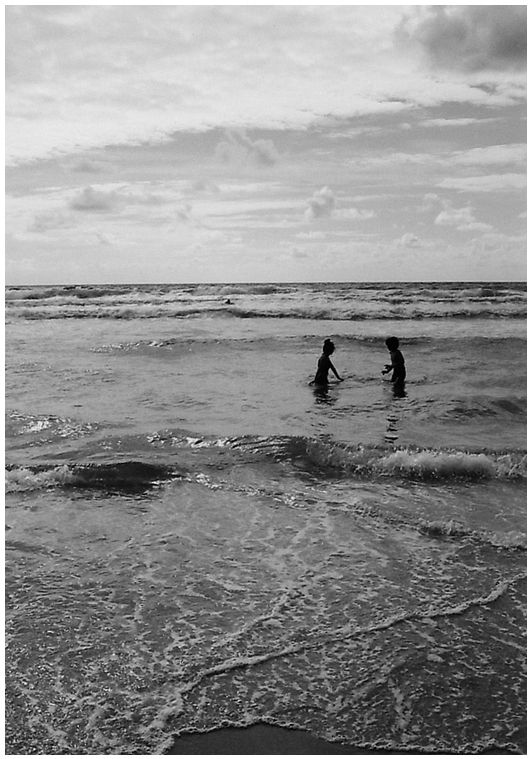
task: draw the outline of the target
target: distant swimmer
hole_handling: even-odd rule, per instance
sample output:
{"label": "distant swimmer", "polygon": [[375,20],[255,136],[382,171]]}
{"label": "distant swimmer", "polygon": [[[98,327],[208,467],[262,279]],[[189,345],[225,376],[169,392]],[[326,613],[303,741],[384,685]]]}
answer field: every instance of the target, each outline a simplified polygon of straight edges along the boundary
{"label": "distant swimmer", "polygon": [[391,360],[391,364],[387,364],[382,371],[384,375],[388,373],[392,370],[393,372],[391,379],[395,396],[403,397],[404,391],[406,372],[404,357],[399,349],[399,342],[398,338],[393,336],[386,339],[385,343],[389,351]]}
{"label": "distant swimmer", "polygon": [[318,368],[314,380],[308,384],[324,387],[328,385],[328,372],[330,369],[339,381],[343,381],[336,370],[329,357],[335,351],[335,344],[329,339],[325,339],[323,346],[323,350],[322,354],[318,360]]}
{"label": "distant swimmer", "polygon": [[232,305],[232,302],[230,298],[228,298],[225,302],[226,305]]}

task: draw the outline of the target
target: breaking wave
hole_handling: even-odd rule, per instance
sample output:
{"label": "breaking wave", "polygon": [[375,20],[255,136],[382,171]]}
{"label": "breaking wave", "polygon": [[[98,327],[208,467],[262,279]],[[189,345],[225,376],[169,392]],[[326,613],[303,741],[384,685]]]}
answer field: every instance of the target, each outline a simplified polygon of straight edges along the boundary
{"label": "breaking wave", "polygon": [[239,319],[258,318],[285,318],[360,321],[371,319],[439,319],[498,318],[525,319],[528,311],[523,283],[448,284],[416,283],[331,283],[297,284],[256,283],[252,284],[194,285],[80,285],[7,288],[5,298],[8,315],[24,319],[82,319],[86,318],[125,319],[190,318],[205,315],[225,316]]}
{"label": "breaking wave", "polygon": [[361,321],[372,320],[397,320],[447,319],[451,318],[463,320],[470,319],[526,319],[527,311],[525,307],[517,307],[500,313],[499,307],[495,306],[490,309],[459,309],[439,311],[428,309],[408,308],[382,310],[381,306],[372,310],[359,311],[355,309],[310,307],[272,308],[246,308],[230,306],[221,303],[213,305],[199,304],[191,304],[184,306],[149,304],[108,305],[84,303],[80,306],[74,305],[51,305],[44,307],[26,307],[11,308],[9,312],[10,317],[32,320],[77,319],[112,319],[121,320],[175,318],[190,318],[206,316],[227,316],[240,319],[291,319]]}
{"label": "breaking wave", "polygon": [[68,465],[50,466],[44,465],[20,467],[8,467],[6,471],[6,493],[25,492],[55,487],[102,490],[107,493],[117,492],[124,493],[137,493],[144,492],[169,479],[182,476],[182,472],[172,467],[136,461],[125,461],[105,464]]}
{"label": "breaking wave", "polygon": [[323,440],[299,437],[280,439],[242,439],[229,443],[234,446],[266,451],[277,458],[286,455],[296,464],[311,471],[322,469],[340,472],[362,479],[370,479],[382,477],[395,477],[408,480],[433,481],[473,480],[489,479],[518,480],[526,477],[526,454],[521,452],[472,452],[456,450],[441,450],[406,448],[391,449],[380,446],[352,445]]}
{"label": "breaking wave", "polygon": [[[497,480],[521,481],[526,479],[526,454],[520,451],[500,452],[491,451],[477,452],[355,445],[298,436],[272,437],[198,438],[178,433],[165,432],[154,434],[140,440],[132,439],[129,451],[121,442],[121,454],[126,460],[101,463],[22,466],[10,465],[6,472],[6,492],[16,492],[58,487],[102,489],[111,492],[115,491],[132,492],[144,490],[169,479],[180,477],[191,467],[187,457],[185,466],[173,463],[176,450],[187,451],[201,451],[201,458],[194,458],[195,475],[199,476],[211,466],[210,449],[224,449],[230,457],[226,465],[232,465],[240,458],[257,461],[271,459],[277,462],[290,464],[295,470],[303,471],[315,477],[349,477],[364,481],[392,478],[408,481],[439,482]],[[138,459],[135,451],[143,450],[142,458],[151,457],[148,461]],[[111,449],[111,441],[105,444]]]}

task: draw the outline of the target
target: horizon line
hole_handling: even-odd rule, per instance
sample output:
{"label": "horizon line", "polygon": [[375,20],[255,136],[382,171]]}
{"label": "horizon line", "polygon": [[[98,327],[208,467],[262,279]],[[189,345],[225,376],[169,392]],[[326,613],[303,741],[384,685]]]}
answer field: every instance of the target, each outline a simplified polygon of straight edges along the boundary
{"label": "horizon line", "polygon": [[527,279],[458,279],[452,280],[448,279],[434,280],[427,279],[411,280],[369,280],[299,280],[284,281],[272,280],[218,281],[156,281],[150,282],[142,281],[134,282],[130,281],[110,282],[64,282],[28,283],[4,283],[4,288],[33,287],[92,287],[115,286],[154,286],[173,285],[178,286],[221,285],[225,286],[232,285],[301,285],[324,284],[412,284],[527,284]]}

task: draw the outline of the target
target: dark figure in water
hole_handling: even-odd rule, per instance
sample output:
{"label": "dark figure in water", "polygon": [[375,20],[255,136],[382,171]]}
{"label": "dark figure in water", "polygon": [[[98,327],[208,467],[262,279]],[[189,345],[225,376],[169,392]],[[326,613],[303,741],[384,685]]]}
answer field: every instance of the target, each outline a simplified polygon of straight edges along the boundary
{"label": "dark figure in water", "polygon": [[323,351],[321,356],[318,361],[318,368],[314,380],[309,384],[313,384],[317,386],[326,387],[328,384],[328,372],[330,369],[339,381],[343,381],[337,372],[329,357],[335,351],[335,344],[329,339],[325,339],[323,346]]}
{"label": "dark figure in water", "polygon": [[388,337],[385,342],[390,354],[391,364],[387,364],[381,374],[388,374],[392,369],[393,373],[391,379],[395,396],[403,397],[404,391],[406,372],[405,364],[403,356],[399,348],[399,340],[395,337]]}

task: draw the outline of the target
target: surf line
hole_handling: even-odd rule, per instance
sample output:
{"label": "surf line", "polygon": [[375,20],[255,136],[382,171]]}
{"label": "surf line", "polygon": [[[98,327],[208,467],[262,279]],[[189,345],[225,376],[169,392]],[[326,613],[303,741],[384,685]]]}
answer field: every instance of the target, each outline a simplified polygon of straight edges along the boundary
{"label": "surf line", "polygon": [[170,716],[176,716],[184,711],[183,696],[198,687],[204,680],[217,675],[254,666],[306,650],[320,647],[351,638],[385,630],[408,621],[460,615],[474,607],[486,606],[496,601],[513,585],[527,577],[525,572],[516,575],[508,580],[498,582],[488,595],[462,602],[454,606],[438,609],[431,607],[426,610],[403,614],[383,621],[372,626],[354,628],[350,625],[338,629],[332,634],[317,640],[309,640],[289,645],[277,651],[270,651],[252,656],[238,657],[207,668],[199,672],[194,679],[177,688],[175,693],[176,703],[162,711],[149,725],[148,729],[162,729]]}

